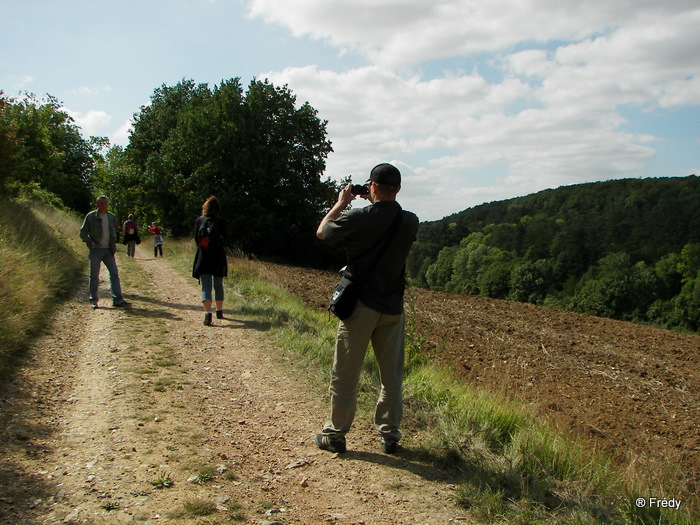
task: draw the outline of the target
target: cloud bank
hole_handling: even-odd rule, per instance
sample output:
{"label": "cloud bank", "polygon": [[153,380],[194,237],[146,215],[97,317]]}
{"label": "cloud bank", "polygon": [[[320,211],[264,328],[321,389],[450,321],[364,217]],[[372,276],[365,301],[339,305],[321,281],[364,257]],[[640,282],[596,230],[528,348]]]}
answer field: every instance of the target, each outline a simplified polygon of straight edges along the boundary
{"label": "cloud bank", "polygon": [[673,0],[662,3],[652,0],[611,2],[595,0],[587,2],[544,0],[449,1],[349,0],[341,4],[319,0],[250,0],[249,15],[285,28],[295,37],[314,39],[337,50],[339,57],[349,52],[364,57],[365,66],[336,71],[312,65],[267,72],[261,75],[279,85],[287,84],[302,102],[308,100],[329,123],[328,128],[334,149],[328,163],[328,174],[337,179],[385,160],[396,162],[405,174],[401,200],[407,208],[421,208],[423,220],[432,220],[486,201],[512,197],[566,184],[640,176],[644,165],[656,157],[665,137],[627,130],[626,114],[631,111],[640,117],[700,106],[700,62],[696,58],[700,43],[700,6],[691,1]]}

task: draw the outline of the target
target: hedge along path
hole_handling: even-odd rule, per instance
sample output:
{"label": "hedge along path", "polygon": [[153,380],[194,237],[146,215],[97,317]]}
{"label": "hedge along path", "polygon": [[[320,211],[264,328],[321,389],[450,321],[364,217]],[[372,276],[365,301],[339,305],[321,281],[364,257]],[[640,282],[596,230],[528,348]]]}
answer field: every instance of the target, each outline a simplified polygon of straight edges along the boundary
{"label": "hedge along path", "polygon": [[[133,260],[117,254],[124,295],[133,305],[125,310],[110,307],[107,272],[102,272],[100,309],[90,310],[85,287],[55,315],[47,334],[38,341],[27,364],[13,382],[3,388],[0,421],[0,523],[173,523],[282,521],[289,523],[443,524],[452,521],[469,522],[456,505],[449,475],[414,459],[408,450],[395,457],[383,454],[369,418],[358,416],[344,456],[318,450],[312,441],[328,412],[327,392],[299,382],[294,365],[252,321],[230,310],[210,327],[204,327],[198,282],[179,275],[164,258],[154,259],[147,247],[139,247]],[[196,515],[212,512],[208,519]]]}

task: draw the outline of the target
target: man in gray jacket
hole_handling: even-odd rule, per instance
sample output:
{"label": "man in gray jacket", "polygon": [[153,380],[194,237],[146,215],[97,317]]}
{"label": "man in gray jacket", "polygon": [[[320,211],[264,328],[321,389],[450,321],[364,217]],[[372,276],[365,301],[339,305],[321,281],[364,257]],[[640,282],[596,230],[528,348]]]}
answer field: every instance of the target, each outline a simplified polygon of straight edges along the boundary
{"label": "man in gray jacket", "polygon": [[113,306],[121,307],[130,305],[123,299],[115,256],[117,241],[117,220],[114,214],[107,211],[109,202],[106,196],[100,196],[95,203],[96,209],[86,215],[79,233],[80,237],[86,244],[89,250],[90,268],[89,286],[90,294],[89,298],[93,308],[98,308],[98,294],[99,276],[101,263],[105,264],[110,274],[110,283]]}

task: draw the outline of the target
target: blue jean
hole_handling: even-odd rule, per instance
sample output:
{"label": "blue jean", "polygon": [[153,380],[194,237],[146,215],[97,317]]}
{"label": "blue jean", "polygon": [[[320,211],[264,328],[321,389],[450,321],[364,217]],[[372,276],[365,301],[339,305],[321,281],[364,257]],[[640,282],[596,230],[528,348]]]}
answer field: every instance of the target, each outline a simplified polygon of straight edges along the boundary
{"label": "blue jean", "polygon": [[331,436],[342,436],[348,432],[354,420],[357,402],[358,385],[366,352],[371,341],[380,374],[381,387],[375,410],[374,423],[376,429],[382,437],[398,441],[402,437],[399,428],[403,413],[402,385],[404,366],[404,350],[405,318],[404,314],[396,315],[383,314],[366,306],[359,301],[351,317],[339,323],[334,358],[330,388],[331,410],[330,418],[324,425],[323,434]]}
{"label": "blue jean", "polygon": [[212,285],[214,289],[214,297],[216,301],[224,301],[223,276],[213,276],[210,274],[201,274],[200,279],[202,291],[201,296],[203,301],[212,301]]}
{"label": "blue jean", "polygon": [[89,250],[90,268],[89,284],[90,298],[90,302],[94,303],[98,303],[98,293],[99,279],[101,263],[104,263],[108,270],[110,275],[110,284],[111,294],[113,302],[122,300],[122,294],[116,261],[115,257],[110,248],[99,248],[94,246]]}

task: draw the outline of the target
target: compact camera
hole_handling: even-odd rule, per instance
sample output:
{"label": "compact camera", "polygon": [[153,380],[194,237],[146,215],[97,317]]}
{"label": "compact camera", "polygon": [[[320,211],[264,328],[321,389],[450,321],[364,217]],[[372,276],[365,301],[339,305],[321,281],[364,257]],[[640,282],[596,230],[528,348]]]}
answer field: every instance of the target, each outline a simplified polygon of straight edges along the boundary
{"label": "compact camera", "polygon": [[351,193],[354,195],[365,195],[369,194],[369,188],[365,185],[358,185],[356,184],[352,186]]}

